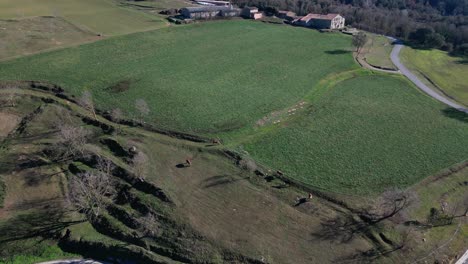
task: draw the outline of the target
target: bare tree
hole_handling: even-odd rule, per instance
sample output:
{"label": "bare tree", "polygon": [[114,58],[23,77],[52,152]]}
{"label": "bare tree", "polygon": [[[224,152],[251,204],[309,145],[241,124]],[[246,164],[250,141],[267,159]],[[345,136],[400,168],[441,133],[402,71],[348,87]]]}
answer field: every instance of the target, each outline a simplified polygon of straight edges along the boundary
{"label": "bare tree", "polygon": [[97,218],[105,207],[108,202],[112,199],[115,194],[115,190],[110,176],[105,173],[99,172],[86,172],[72,177],[69,182],[68,199],[71,204],[79,211],[87,215],[88,218],[92,220]]}
{"label": "bare tree", "polygon": [[356,49],[357,54],[359,55],[362,49],[366,43],[367,41],[367,35],[361,31],[354,35],[353,34],[352,40],[352,44]]}
{"label": "bare tree", "polygon": [[123,113],[121,109],[120,108],[116,108],[111,111],[111,115],[112,121],[117,122],[119,122],[123,117]]}
{"label": "bare tree", "polygon": [[398,189],[390,189],[386,191],[379,197],[374,205],[361,214],[361,217],[371,223],[376,223],[381,221],[392,217],[396,215],[406,208],[412,203],[417,200],[417,195],[413,192],[406,192],[402,190]]}
{"label": "bare tree", "polygon": [[84,154],[85,146],[87,142],[87,138],[91,132],[82,127],[71,125],[64,123],[60,123],[62,124],[58,124],[58,131],[57,135],[59,143],[55,147],[59,155],[64,159],[72,157],[76,157]]}
{"label": "bare tree", "polygon": [[140,151],[133,157],[132,161],[133,165],[133,172],[137,178],[138,177],[143,182],[146,177],[147,167],[148,159],[146,155],[142,152]]}
{"label": "bare tree", "polygon": [[96,167],[98,171],[109,176],[110,177],[112,176],[112,172],[115,167],[115,166],[111,160],[103,158],[104,157],[98,156],[97,161],[97,165]]}
{"label": "bare tree", "polygon": [[146,215],[138,219],[138,222],[143,230],[144,234],[144,236],[155,236],[158,228],[158,225],[156,217],[150,212],[149,211]]}
{"label": "bare tree", "polygon": [[111,117],[112,121],[118,123],[119,132],[120,130],[121,132],[121,128],[120,121],[121,121],[123,117],[123,113],[121,109],[120,108],[116,108],[112,110],[110,114],[111,114]]}
{"label": "bare tree", "polygon": [[144,99],[137,99],[135,102],[135,107],[137,110],[139,112],[141,121],[143,121],[143,118],[149,114],[150,112],[149,106],[148,105]]}
{"label": "bare tree", "polygon": [[81,106],[92,113],[95,119],[97,120],[97,118],[94,105],[92,94],[88,91],[84,91],[81,96],[77,101],[80,106]]}
{"label": "bare tree", "polygon": [[257,164],[251,159],[243,159],[239,161],[239,166],[243,169],[253,172],[253,171],[257,170]]}
{"label": "bare tree", "polygon": [[16,106],[16,100],[17,98],[15,94],[14,93],[10,93],[5,96],[5,106],[14,107]]}

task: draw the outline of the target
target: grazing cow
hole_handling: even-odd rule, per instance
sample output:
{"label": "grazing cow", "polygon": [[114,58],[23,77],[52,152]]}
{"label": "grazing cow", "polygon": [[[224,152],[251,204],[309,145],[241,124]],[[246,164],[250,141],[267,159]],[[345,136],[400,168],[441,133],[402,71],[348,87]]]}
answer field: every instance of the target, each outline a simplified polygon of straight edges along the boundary
{"label": "grazing cow", "polygon": [[186,158],[186,166],[189,167],[192,165],[192,158],[188,158],[187,160]]}
{"label": "grazing cow", "polygon": [[308,198],[310,199],[314,198],[313,197],[312,193],[309,193]]}
{"label": "grazing cow", "polygon": [[284,175],[282,171],[278,170],[276,172],[279,176],[283,176]]}

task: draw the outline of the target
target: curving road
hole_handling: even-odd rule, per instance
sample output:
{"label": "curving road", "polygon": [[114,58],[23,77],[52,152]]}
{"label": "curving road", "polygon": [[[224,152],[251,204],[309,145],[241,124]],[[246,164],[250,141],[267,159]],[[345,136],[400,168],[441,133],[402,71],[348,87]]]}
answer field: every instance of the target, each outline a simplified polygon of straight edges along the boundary
{"label": "curving road", "polygon": [[411,81],[419,88],[427,94],[437,100],[451,107],[463,112],[468,113],[468,109],[450,100],[436,92],[421,81],[402,64],[399,57],[399,53],[404,46],[395,39],[395,44],[390,56],[392,61],[402,74],[404,75]]}
{"label": "curving road", "polygon": [[107,264],[111,264],[106,262],[101,262],[88,259],[62,259],[64,260],[59,260],[51,261],[36,263],[37,264]]}

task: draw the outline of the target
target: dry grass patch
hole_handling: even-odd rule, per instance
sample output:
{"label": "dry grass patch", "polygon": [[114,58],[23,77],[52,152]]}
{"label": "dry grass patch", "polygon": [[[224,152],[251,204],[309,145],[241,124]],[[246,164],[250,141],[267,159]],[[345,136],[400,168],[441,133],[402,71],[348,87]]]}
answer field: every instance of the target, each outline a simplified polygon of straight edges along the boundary
{"label": "dry grass patch", "polygon": [[12,131],[13,131],[20,121],[20,117],[16,115],[10,113],[4,112],[0,112],[0,139],[4,138],[5,137]]}
{"label": "dry grass patch", "polygon": [[0,60],[15,56],[31,54],[43,50],[54,48],[63,47],[68,45],[100,39],[94,33],[81,29],[59,17],[32,17],[34,18],[0,20]]}

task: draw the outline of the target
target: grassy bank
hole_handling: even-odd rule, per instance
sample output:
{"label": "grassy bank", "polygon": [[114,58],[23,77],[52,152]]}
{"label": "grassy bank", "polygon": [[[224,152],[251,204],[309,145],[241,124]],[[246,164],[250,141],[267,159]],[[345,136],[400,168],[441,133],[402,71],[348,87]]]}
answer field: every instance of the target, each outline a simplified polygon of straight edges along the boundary
{"label": "grassy bank", "polygon": [[448,95],[468,107],[468,89],[466,73],[468,72],[468,60],[463,58],[450,56],[446,52],[438,50],[418,50],[407,47],[402,50],[400,56],[405,65],[414,72],[422,76],[422,79],[430,79],[438,88]]}
{"label": "grassy bank", "polygon": [[364,46],[361,55],[370,65],[387,69],[392,69],[396,70],[396,68],[390,59],[390,55],[393,48],[392,41],[387,38],[387,37],[370,33],[366,33],[368,37],[368,41]]}

